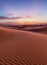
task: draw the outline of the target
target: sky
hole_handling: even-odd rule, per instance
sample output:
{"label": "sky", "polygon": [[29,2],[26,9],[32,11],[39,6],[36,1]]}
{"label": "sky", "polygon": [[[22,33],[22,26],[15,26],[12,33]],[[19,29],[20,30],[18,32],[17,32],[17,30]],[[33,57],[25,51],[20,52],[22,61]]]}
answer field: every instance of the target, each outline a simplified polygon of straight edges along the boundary
{"label": "sky", "polygon": [[[0,0],[0,16],[7,17],[19,17],[21,18],[17,21],[47,21],[47,0]],[[14,21],[15,21],[15,20],[14,19]]]}

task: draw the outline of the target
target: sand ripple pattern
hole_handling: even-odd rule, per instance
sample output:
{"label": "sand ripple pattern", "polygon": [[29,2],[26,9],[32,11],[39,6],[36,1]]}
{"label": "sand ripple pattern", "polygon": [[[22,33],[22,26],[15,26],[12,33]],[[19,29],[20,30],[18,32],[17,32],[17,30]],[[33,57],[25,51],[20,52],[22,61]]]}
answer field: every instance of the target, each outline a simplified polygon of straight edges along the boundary
{"label": "sand ripple pattern", "polygon": [[47,59],[44,57],[39,57],[31,56],[25,57],[24,55],[20,54],[20,52],[14,48],[3,48],[5,49],[0,49],[0,65],[47,65]]}

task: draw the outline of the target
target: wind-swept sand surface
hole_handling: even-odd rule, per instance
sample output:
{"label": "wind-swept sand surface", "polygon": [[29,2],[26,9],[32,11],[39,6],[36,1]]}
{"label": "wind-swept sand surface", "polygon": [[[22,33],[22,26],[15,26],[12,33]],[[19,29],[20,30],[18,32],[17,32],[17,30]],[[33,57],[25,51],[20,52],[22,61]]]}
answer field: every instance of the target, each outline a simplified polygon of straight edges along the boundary
{"label": "wind-swept sand surface", "polygon": [[0,28],[0,65],[47,65],[47,35],[39,34],[30,32],[17,30],[10,29],[3,27],[5,28],[1,27]]}

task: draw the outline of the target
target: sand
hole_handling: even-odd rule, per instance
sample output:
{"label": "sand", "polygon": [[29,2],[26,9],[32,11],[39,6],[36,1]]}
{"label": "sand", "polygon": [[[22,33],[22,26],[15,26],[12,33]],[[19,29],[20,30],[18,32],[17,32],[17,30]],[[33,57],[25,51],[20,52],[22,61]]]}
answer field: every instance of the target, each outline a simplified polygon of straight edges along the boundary
{"label": "sand", "polygon": [[40,28],[42,27],[35,29],[31,30],[38,33],[47,34],[47,26],[44,27]]}
{"label": "sand", "polygon": [[9,29],[4,27],[0,27],[0,65],[47,65],[47,35],[43,34],[36,33],[24,31],[18,30]]}

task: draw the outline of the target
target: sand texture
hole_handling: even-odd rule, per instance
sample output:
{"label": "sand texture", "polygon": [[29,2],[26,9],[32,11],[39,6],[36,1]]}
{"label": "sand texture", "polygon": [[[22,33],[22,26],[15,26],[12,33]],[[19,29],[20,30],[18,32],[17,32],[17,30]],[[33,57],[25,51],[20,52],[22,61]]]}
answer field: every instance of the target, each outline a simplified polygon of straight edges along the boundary
{"label": "sand texture", "polygon": [[26,31],[16,30],[10,29],[3,27],[5,28],[1,27],[0,28],[0,65],[47,65],[47,35],[46,34],[42,34],[36,33]]}

